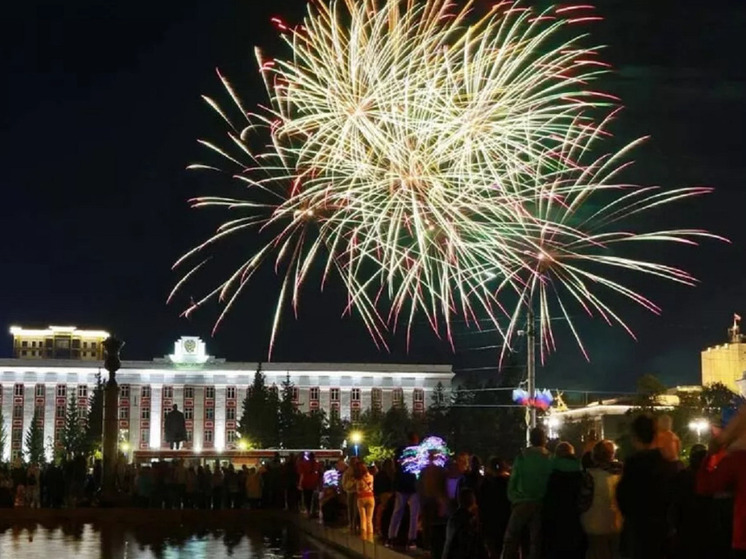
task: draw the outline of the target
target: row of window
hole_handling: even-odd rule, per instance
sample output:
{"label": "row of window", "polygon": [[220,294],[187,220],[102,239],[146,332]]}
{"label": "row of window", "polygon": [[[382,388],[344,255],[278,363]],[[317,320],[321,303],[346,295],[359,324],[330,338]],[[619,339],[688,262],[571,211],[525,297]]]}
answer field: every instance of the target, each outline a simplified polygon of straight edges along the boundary
{"label": "row of window", "polygon": [[[51,348],[55,345],[53,339],[49,338],[44,341],[47,342],[35,341],[21,340],[21,348],[42,348],[44,347]],[[56,346],[63,349],[71,347],[74,349],[78,349],[82,346],[80,340],[73,339],[71,342],[67,339],[63,338],[57,340]],[[87,349],[96,350],[98,347],[98,343],[94,341],[91,342],[83,341],[82,344],[83,349]]]}
{"label": "row of window", "polygon": [[[371,391],[371,398],[374,403],[380,403],[382,399],[382,390],[374,387]],[[394,403],[401,403],[403,399],[403,389],[397,388],[392,391],[392,399]],[[88,385],[77,385],[77,398],[88,398]],[[340,401],[341,388],[330,388],[330,401],[335,402]],[[314,401],[320,400],[320,387],[312,387],[309,392],[309,400]],[[356,402],[361,401],[361,388],[351,388],[351,401]],[[416,388],[413,393],[413,402],[424,402],[424,391]],[[236,399],[237,391],[236,386],[228,386],[226,390],[226,399]],[[24,384],[14,384],[14,397],[24,397]],[[56,386],[56,397],[67,397],[67,385],[61,385]],[[120,398],[130,398],[130,385],[121,385],[120,390]],[[173,399],[173,386],[167,386],[163,388],[163,399]],[[36,384],[35,389],[35,397],[45,397],[45,386],[41,384]],[[194,387],[188,386],[184,388],[184,399],[194,399]],[[141,386],[141,398],[151,398],[151,386]],[[215,399],[215,388],[207,386],[205,390],[205,399]],[[299,389],[295,386],[293,396],[294,401],[299,401]]]}

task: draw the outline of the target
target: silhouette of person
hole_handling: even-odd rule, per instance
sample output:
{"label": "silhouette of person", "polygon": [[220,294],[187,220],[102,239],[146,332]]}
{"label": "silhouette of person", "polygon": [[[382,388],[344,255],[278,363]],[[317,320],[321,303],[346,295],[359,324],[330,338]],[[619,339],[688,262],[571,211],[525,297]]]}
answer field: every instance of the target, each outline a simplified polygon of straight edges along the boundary
{"label": "silhouette of person", "polygon": [[165,420],[165,439],[170,445],[170,449],[179,449],[182,442],[187,439],[185,419],[183,413],[178,410],[178,407],[175,403],[172,408],[172,411],[167,414]]}

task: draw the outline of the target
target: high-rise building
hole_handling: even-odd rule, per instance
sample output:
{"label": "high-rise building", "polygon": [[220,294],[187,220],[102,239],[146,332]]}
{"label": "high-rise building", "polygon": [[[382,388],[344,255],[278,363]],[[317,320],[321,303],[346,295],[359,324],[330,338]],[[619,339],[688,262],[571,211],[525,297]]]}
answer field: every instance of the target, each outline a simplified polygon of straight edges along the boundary
{"label": "high-rise building", "polygon": [[101,361],[103,357],[103,351],[102,342],[110,335],[106,332],[101,330],[81,330],[71,326],[50,326],[45,329],[29,329],[12,325],[10,332],[13,337],[13,354],[16,359],[63,359]]}
{"label": "high-rise building", "polygon": [[710,347],[701,352],[701,362],[702,384],[706,385],[718,382],[723,384],[735,392],[740,393],[739,381],[743,378],[746,371],[746,339],[740,330],[740,316],[735,314],[733,324],[728,330],[728,342],[724,344]]}
{"label": "high-rise building", "polygon": [[[451,365],[429,365],[322,363],[281,363],[231,362],[208,355],[204,342],[197,337],[185,336],[176,341],[173,354],[147,361],[123,360],[116,377],[119,385],[118,414],[121,441],[134,451],[149,452],[168,448],[164,438],[164,418],[175,403],[185,415],[187,434],[185,448],[194,452],[231,450],[238,447],[237,429],[242,405],[257,370],[261,369],[271,390],[278,390],[288,377],[294,386],[293,401],[301,413],[319,410],[353,420],[367,408],[385,411],[392,407],[404,406],[415,413],[424,413],[439,382],[450,391],[453,375]],[[86,410],[98,373],[107,378],[99,348],[106,334],[51,327],[46,330],[13,329],[17,359],[0,359],[0,409],[4,417],[9,441],[1,460],[19,457],[23,450],[23,438],[35,414],[43,428],[45,441],[59,442],[65,419],[65,411],[71,400]],[[90,357],[92,342],[99,359]],[[23,350],[41,352],[37,355],[22,354]],[[48,339],[53,351],[47,355]],[[66,342],[58,346],[58,339]]]}

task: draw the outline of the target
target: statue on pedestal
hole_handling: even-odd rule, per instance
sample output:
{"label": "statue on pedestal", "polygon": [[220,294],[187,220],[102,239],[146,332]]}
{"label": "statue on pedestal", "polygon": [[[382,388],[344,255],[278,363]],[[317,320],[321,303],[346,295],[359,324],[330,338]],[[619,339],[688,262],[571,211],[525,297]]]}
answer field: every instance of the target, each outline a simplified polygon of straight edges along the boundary
{"label": "statue on pedestal", "polygon": [[182,442],[187,439],[185,419],[183,413],[178,410],[178,406],[174,404],[171,412],[166,415],[164,429],[166,442],[170,444],[170,448],[178,450]]}

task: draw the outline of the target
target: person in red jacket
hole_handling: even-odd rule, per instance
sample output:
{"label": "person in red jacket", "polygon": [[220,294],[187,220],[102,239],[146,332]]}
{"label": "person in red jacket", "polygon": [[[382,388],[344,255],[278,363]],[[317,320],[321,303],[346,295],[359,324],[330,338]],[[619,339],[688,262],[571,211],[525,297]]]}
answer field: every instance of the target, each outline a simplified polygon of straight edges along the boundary
{"label": "person in red jacket", "polygon": [[727,491],[732,492],[734,497],[733,516],[732,546],[734,559],[746,559],[746,406],[742,406],[737,416],[726,428],[720,436],[713,436],[710,446],[710,452],[697,474],[697,491],[702,494],[711,494]]}

